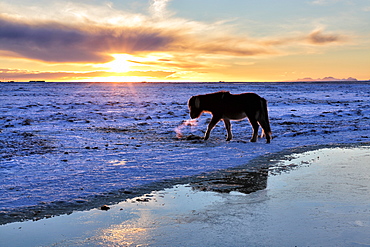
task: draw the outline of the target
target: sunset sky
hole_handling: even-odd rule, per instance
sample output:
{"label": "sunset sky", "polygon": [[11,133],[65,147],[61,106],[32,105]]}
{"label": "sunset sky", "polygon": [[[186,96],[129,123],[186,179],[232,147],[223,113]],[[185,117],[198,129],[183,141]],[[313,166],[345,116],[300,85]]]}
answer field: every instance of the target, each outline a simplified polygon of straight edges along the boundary
{"label": "sunset sky", "polygon": [[24,81],[35,80],[58,81],[115,81],[119,82],[164,81],[289,81],[331,78],[336,79],[355,78],[359,80],[370,80],[370,0],[221,0],[115,0],[109,1],[87,0],[62,1],[44,0],[20,0],[4,1],[0,0],[0,81]]}

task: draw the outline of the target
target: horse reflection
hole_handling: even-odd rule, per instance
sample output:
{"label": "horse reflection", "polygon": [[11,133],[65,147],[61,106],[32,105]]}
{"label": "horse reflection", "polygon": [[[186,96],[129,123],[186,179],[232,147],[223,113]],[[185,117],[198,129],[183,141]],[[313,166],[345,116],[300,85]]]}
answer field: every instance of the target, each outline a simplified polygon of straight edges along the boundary
{"label": "horse reflection", "polygon": [[195,182],[190,184],[194,190],[209,191],[219,192],[224,193],[228,193],[232,191],[235,191],[247,194],[261,190],[265,189],[267,187],[268,171],[267,169],[259,169],[261,170],[250,172],[252,171],[225,171],[219,172],[207,177],[206,179]]}

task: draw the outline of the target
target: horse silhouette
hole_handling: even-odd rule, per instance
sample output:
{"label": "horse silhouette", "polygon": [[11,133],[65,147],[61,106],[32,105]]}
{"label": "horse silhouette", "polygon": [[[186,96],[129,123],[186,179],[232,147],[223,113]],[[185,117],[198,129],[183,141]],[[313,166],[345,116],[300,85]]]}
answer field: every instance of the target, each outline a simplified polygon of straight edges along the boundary
{"label": "horse silhouette", "polygon": [[221,91],[219,92],[193,96],[189,99],[188,104],[190,112],[190,116],[192,119],[200,117],[203,112],[207,112],[212,114],[212,118],[205,133],[204,140],[207,140],[210,136],[211,131],[220,120],[223,120],[227,133],[227,141],[232,140],[231,124],[230,120],[240,120],[247,117],[253,128],[253,134],[250,142],[257,142],[259,124],[263,130],[261,137],[266,136],[266,143],[270,143],[272,136],[270,125],[268,117],[267,102],[265,99],[254,93],[231,94],[229,91]]}

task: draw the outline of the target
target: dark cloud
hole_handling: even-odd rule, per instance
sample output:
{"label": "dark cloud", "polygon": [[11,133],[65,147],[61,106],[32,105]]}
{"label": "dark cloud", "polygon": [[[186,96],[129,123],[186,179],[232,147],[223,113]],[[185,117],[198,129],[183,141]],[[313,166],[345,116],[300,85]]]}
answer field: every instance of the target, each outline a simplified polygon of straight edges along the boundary
{"label": "dark cloud", "polygon": [[143,27],[139,28],[126,27],[107,28],[86,25],[79,27],[52,22],[42,23],[28,23],[11,20],[0,17],[0,50],[16,53],[21,56],[33,59],[51,62],[92,62],[94,63],[111,61],[114,58],[106,54],[121,53],[130,53],[159,50],[171,43],[173,38],[162,33],[161,31]]}
{"label": "dark cloud", "polygon": [[[237,56],[241,57],[275,55],[279,53],[277,46],[295,44],[300,41],[308,42],[315,45],[324,45],[343,41],[343,36],[332,34],[324,34],[322,30],[315,30],[308,35],[299,37],[283,38],[275,40],[255,40],[224,33],[222,35],[217,32],[206,35],[200,35],[194,32],[195,24],[184,27],[173,25],[173,27],[157,25],[148,21],[142,22],[138,25],[126,26],[116,26],[108,24],[103,25],[89,20],[75,24],[65,24],[56,21],[28,22],[7,18],[0,14],[0,53],[15,57],[21,57],[49,62],[61,63],[65,62],[88,63],[104,63],[115,59],[109,54],[125,53],[132,54],[144,52],[169,52],[197,56],[201,54],[216,54],[228,56]],[[177,62],[163,61],[167,66],[188,68],[199,67],[193,61],[182,66]]]}
{"label": "dark cloud", "polygon": [[307,38],[309,43],[314,44],[321,45],[330,43],[339,42],[343,41],[343,39],[340,35],[330,34],[323,34],[322,30],[315,30],[309,34]]}
{"label": "dark cloud", "polygon": [[192,54],[218,54],[232,56],[258,56],[276,53],[270,49],[245,39],[235,36],[230,36],[226,34],[216,37],[209,35],[199,37],[193,33],[194,26],[183,28],[177,26],[156,27],[155,23],[145,25],[146,21],[136,26],[124,26],[100,25],[95,22],[87,21],[83,23],[79,23],[79,26],[70,24],[64,24],[54,21],[32,23],[6,18],[0,15],[0,50],[9,54],[14,54],[18,57],[22,57],[50,62],[80,62],[103,63],[114,59],[110,54],[121,53],[135,54],[141,52],[176,52]]}

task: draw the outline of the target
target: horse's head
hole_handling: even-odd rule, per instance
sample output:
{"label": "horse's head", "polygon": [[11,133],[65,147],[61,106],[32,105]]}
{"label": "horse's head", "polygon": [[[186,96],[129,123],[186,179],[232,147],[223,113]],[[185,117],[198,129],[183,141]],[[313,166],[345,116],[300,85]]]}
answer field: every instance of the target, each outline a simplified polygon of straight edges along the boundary
{"label": "horse's head", "polygon": [[200,100],[199,96],[194,96],[190,98],[188,102],[188,106],[190,111],[190,116],[192,119],[197,118],[200,116],[203,111],[203,108],[202,110],[200,104]]}

